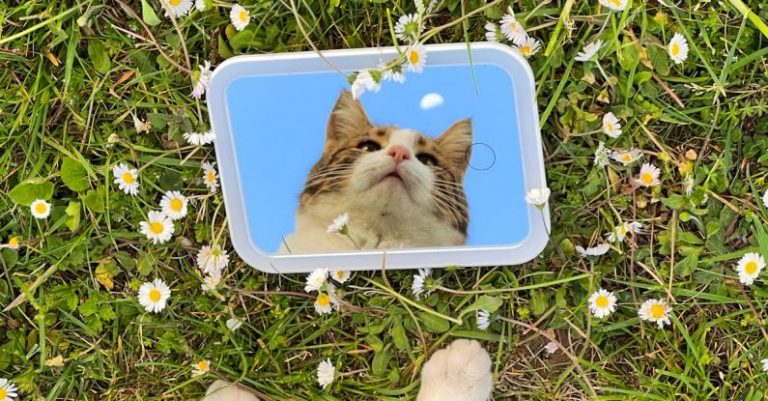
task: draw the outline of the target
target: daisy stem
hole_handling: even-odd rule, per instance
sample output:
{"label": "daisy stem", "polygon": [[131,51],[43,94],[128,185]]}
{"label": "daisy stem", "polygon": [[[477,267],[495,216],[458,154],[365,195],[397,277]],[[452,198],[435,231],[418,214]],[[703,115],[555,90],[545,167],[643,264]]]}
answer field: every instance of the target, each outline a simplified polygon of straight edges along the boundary
{"label": "daisy stem", "polygon": [[542,221],[544,225],[545,231],[546,232],[548,237],[551,237],[551,234],[549,226],[547,224],[544,212],[543,213],[543,208],[540,209],[540,214]]}
{"label": "daisy stem", "polygon": [[389,29],[393,44],[398,54],[402,52],[401,51],[394,31],[394,26],[393,21],[391,16],[391,12],[389,8],[386,9],[386,14],[388,22],[390,29]]}
{"label": "daisy stem", "polygon": [[593,275],[589,273],[584,273],[579,275],[551,281],[543,283],[539,283],[531,285],[511,288],[504,288],[480,290],[458,290],[452,289],[438,285],[434,285],[431,287],[448,293],[459,295],[479,295],[497,293],[516,292],[547,287],[588,278]]}
{"label": "daisy stem", "polygon": [[402,302],[407,304],[432,315],[440,318],[454,323],[460,325],[462,324],[462,320],[445,315],[431,309],[416,302],[415,302],[393,290],[391,287],[384,285],[376,281],[366,278],[365,280],[369,283],[393,296]]}

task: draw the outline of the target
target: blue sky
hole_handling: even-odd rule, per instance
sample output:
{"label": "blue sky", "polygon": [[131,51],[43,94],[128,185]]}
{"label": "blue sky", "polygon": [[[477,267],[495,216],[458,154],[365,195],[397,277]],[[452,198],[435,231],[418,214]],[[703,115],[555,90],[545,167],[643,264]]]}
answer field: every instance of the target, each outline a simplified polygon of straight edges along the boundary
{"label": "blue sky", "polygon": [[[465,181],[465,191],[469,200],[470,219],[468,245],[508,245],[518,243],[528,235],[528,223],[513,83],[507,72],[497,66],[476,64],[474,68],[477,81],[477,93],[469,66],[427,66],[422,74],[407,74],[405,85],[386,81],[378,93],[365,93],[361,100],[373,123],[415,129],[434,138],[459,119],[471,117],[473,121],[475,146]],[[298,200],[307,174],[322,152],[328,116],[341,90],[348,87],[344,77],[335,72],[242,77],[232,82],[227,90],[229,116],[252,242],[265,253],[273,253],[279,246],[283,237],[293,231]],[[440,94],[445,102],[427,111],[420,108],[421,98],[430,93]]]}

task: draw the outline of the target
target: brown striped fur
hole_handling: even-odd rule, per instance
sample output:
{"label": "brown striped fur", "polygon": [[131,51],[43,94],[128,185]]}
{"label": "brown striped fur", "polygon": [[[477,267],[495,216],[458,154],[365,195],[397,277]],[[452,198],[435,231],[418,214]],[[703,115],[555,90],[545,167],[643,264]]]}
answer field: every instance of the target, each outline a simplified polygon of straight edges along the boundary
{"label": "brown striped fur", "polygon": [[[333,251],[354,248],[371,248],[460,245],[465,243],[469,217],[467,203],[463,188],[463,178],[467,168],[472,140],[471,120],[460,120],[434,140],[416,131],[400,129],[394,126],[378,126],[370,122],[361,103],[353,98],[348,91],[343,91],[339,97],[328,120],[326,140],[321,157],[311,170],[300,198],[296,232],[286,238],[283,252],[297,252],[317,250]],[[347,211],[350,216],[350,239],[343,239],[337,234],[326,233],[325,229],[335,216]],[[400,166],[392,155],[395,147],[406,148],[408,157]]]}

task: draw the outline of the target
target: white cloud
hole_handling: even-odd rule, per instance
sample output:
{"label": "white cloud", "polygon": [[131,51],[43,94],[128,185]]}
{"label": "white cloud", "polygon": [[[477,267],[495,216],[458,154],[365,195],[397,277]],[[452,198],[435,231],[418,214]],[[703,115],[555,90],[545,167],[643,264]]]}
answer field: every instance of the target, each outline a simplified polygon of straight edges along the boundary
{"label": "white cloud", "polygon": [[427,94],[421,99],[420,106],[422,110],[427,110],[441,105],[445,102],[443,98],[440,94],[434,93]]}

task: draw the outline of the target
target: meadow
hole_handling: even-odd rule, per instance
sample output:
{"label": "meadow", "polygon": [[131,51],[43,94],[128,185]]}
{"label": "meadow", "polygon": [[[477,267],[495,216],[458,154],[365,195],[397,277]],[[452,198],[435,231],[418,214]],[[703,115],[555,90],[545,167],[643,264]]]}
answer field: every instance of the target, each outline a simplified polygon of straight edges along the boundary
{"label": "meadow", "polygon": [[[693,1],[559,0],[436,0],[432,5],[411,0],[168,0],[66,0],[0,1],[0,400],[197,400],[215,378],[238,380],[259,392],[264,400],[415,400],[419,370],[431,353],[457,338],[479,339],[494,357],[495,400],[768,400],[768,328],[765,321],[768,293],[762,273],[768,249],[768,4],[760,0]],[[420,60],[430,60],[420,44],[484,41],[507,43],[526,56],[534,72],[550,195],[531,202],[548,202],[552,219],[551,238],[543,254],[523,266],[457,267],[430,271],[330,272],[337,289],[307,284],[319,276],[264,274],[244,264],[231,249],[204,94],[211,69],[234,55],[400,45],[403,57],[350,76],[350,86],[360,94],[418,73]]]}

